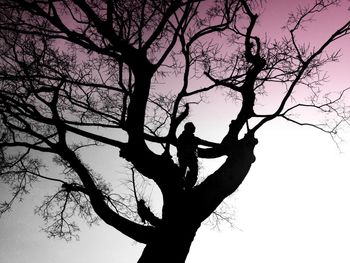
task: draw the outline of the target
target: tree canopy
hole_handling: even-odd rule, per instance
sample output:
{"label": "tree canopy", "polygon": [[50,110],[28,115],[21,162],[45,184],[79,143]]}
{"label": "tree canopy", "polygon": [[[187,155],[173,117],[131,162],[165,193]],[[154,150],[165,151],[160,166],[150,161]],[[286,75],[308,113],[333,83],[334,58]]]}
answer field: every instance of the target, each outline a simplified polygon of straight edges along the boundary
{"label": "tree canopy", "polygon": [[[184,0],[100,1],[92,0],[58,1],[0,0],[0,128],[0,180],[11,187],[13,197],[1,204],[0,213],[8,211],[15,200],[29,191],[37,180],[50,180],[58,183],[58,190],[46,198],[35,211],[45,219],[47,235],[69,239],[79,230],[72,217],[78,215],[91,224],[100,219],[125,235],[146,246],[139,262],[184,262],[195,234],[202,222],[215,212],[218,206],[240,186],[255,159],[253,151],[257,143],[256,131],[272,120],[282,118],[299,125],[307,125],[327,133],[337,142],[339,128],[348,123],[349,113],[343,100],[346,88],[335,95],[321,89],[327,78],[323,71],[324,65],[339,60],[340,52],[327,50],[335,41],[349,35],[350,23],[348,19],[322,43],[315,47],[301,41],[297,36],[314,17],[341,2],[336,0],[317,1],[306,7],[301,7],[290,16],[285,26],[286,35],[280,40],[256,33],[259,16],[264,2],[239,0]],[[198,148],[199,158],[225,158],[221,166],[188,191],[183,188],[180,170],[176,158],[177,137],[193,108],[209,99],[216,92],[225,93],[233,101],[232,107],[236,113],[227,125],[227,134],[211,148]],[[121,193],[112,187],[103,174],[97,174],[85,160],[83,152],[85,147],[110,147],[115,150],[115,159],[129,164],[130,193]],[[163,204],[161,215],[156,215],[137,192],[137,178],[145,178],[160,189]],[[311,109],[325,117],[321,120],[309,121],[297,115]],[[259,107],[265,96],[280,95],[276,103],[263,109]],[[61,169],[60,176],[52,176],[46,169],[50,164],[50,170]]]}

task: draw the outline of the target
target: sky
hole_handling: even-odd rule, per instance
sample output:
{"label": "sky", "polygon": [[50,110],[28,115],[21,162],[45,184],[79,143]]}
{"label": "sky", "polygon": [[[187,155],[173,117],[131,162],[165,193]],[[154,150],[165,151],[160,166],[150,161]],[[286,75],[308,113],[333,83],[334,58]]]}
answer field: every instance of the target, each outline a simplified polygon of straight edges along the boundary
{"label": "sky", "polygon": [[[222,225],[219,231],[204,224],[197,233],[186,262],[190,263],[203,262],[237,263],[260,262],[278,263],[334,262],[341,263],[350,262],[350,252],[348,248],[350,241],[350,178],[349,174],[350,144],[350,130],[345,131],[340,151],[327,135],[316,130],[277,120],[263,127],[257,134],[259,141],[255,151],[257,159],[247,177],[236,193],[227,200],[234,214],[233,227]],[[26,197],[24,201],[14,207],[12,212],[5,215],[0,219],[0,263],[44,263],[73,262],[77,263],[108,262],[128,263],[137,261],[142,251],[143,246],[122,235],[102,222],[97,226],[90,228],[81,223],[80,241],[68,241],[49,239],[39,230],[43,223],[40,217],[34,215],[33,206],[39,204],[46,189],[41,188]],[[191,117],[199,127],[198,135],[206,139],[215,139],[215,136],[225,133],[232,112],[225,110],[228,102],[217,96],[212,102],[206,105],[206,114],[193,113]],[[312,1],[282,1],[274,0],[269,2],[262,16],[261,27],[267,32],[279,36],[281,21],[285,21],[289,12],[299,3],[306,3]],[[350,51],[346,43],[350,43],[350,38],[335,44],[344,48],[341,62],[331,65],[328,69],[330,73],[329,82],[325,85],[326,89],[344,89],[350,86]],[[343,7],[333,11],[317,22],[317,31],[304,33],[305,41],[317,42],[325,37],[329,31],[350,17],[350,12],[346,10],[350,4],[347,0]],[[207,174],[216,167],[215,163],[209,162],[206,167]],[[104,160],[97,160],[100,165],[109,167]],[[213,122],[220,131],[212,132]],[[0,185],[0,197],[5,188]]]}

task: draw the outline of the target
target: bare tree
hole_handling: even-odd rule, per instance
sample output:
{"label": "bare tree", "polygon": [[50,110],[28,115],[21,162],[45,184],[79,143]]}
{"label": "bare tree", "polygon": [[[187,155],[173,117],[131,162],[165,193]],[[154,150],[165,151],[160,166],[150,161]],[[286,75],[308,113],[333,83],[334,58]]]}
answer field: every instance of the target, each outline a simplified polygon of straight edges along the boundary
{"label": "bare tree", "polygon": [[[321,86],[326,79],[321,70],[323,65],[338,60],[339,52],[327,54],[327,47],[337,40],[349,34],[350,21],[346,21],[320,47],[311,47],[298,41],[298,31],[314,16],[341,2],[334,0],[324,1],[316,0],[314,5],[300,9],[289,18],[286,29],[290,34],[278,42],[258,35],[254,31],[262,3],[258,1],[228,0],[209,1],[199,0],[143,0],[139,1],[93,0],[58,1],[0,0],[0,41],[1,49],[0,72],[1,180],[9,185],[14,193],[12,199],[1,204],[1,213],[7,211],[15,200],[28,191],[32,183],[39,179],[55,181],[60,186],[57,192],[47,197],[37,211],[47,223],[46,230],[49,235],[69,239],[76,234],[78,228],[71,217],[79,215],[91,224],[99,219],[138,242],[146,244],[139,262],[184,262],[195,235],[202,222],[214,213],[219,218],[227,218],[215,212],[218,206],[240,186],[255,159],[253,151],[257,141],[255,134],[258,129],[273,119],[282,118],[300,125],[308,125],[328,133],[336,141],[338,129],[348,122],[349,113],[342,100],[345,90],[336,96],[331,95],[323,96]],[[209,148],[198,149],[199,158],[227,157],[219,169],[191,189],[184,189],[181,170],[172,157],[175,151],[178,129],[188,116],[192,103],[201,103],[203,95],[218,88],[223,89],[235,100],[238,114],[228,126],[228,131],[222,141]],[[121,158],[132,165],[130,176],[132,196],[117,192],[84,161],[84,156],[80,152],[83,147],[96,147],[102,145],[115,147]],[[155,215],[149,205],[137,194],[136,175],[149,179],[161,190],[163,201],[161,216]],[[272,112],[259,113],[255,106],[271,83],[278,83],[286,89],[284,95]],[[328,122],[314,123],[296,119],[293,113],[304,108],[312,108],[326,115]],[[45,158],[41,158],[41,152],[47,153],[62,170],[62,177],[58,178],[45,174]],[[310,92],[309,100],[301,102],[293,95],[297,86]],[[176,85],[161,85],[170,78],[176,78]]]}

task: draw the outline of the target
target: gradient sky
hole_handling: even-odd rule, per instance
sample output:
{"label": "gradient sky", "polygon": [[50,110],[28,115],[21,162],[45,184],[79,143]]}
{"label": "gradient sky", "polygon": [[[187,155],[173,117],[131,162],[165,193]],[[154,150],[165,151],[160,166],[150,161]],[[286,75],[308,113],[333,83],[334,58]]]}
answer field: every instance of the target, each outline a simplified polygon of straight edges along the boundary
{"label": "gradient sky", "polygon": [[[284,263],[334,262],[341,263],[350,262],[350,252],[348,246],[350,242],[350,177],[349,173],[350,145],[350,132],[345,133],[341,154],[326,134],[309,128],[303,128],[281,121],[275,121],[262,129],[257,134],[259,141],[255,152],[257,159],[246,179],[235,194],[228,201],[235,212],[233,229],[223,225],[220,231],[211,230],[209,226],[203,226],[198,232],[186,262],[191,263],[228,262],[243,263],[253,262]],[[76,263],[109,262],[127,263],[136,262],[144,246],[137,244],[101,222],[100,226],[89,228],[81,223],[80,241],[48,240],[40,228],[43,224],[40,218],[33,213],[33,206],[39,204],[48,185],[43,185],[39,191],[35,191],[0,220],[0,263],[51,263],[72,262]],[[225,108],[228,103],[224,98],[215,97],[212,103],[205,105],[206,109],[200,108],[193,113],[192,120],[197,124],[199,136],[208,139],[216,139],[225,133],[233,112]],[[280,36],[281,23],[287,19],[287,14],[300,3],[304,4],[311,1],[298,1],[272,0],[267,4],[260,23],[263,32]],[[315,31],[309,31],[304,35],[305,41],[312,41],[316,44],[350,16],[348,1],[343,1],[345,6],[334,10],[315,22],[317,26]],[[341,62],[330,66],[330,79],[325,88],[331,90],[339,90],[350,87],[350,52],[349,48],[350,38],[335,44],[344,48]],[[206,165],[206,174],[215,169],[216,164],[210,161]],[[110,167],[106,160],[99,159],[97,165]],[[0,197],[5,189],[0,184]],[[213,122],[216,130],[212,132]]]}

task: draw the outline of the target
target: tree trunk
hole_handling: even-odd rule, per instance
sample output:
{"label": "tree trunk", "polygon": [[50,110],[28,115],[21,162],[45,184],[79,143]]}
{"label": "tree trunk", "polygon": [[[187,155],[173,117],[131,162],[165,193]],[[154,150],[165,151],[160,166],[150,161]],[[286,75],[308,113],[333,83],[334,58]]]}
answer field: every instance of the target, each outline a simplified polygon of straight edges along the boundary
{"label": "tree trunk", "polygon": [[162,226],[159,231],[151,242],[147,244],[138,262],[139,263],[180,263],[184,263],[188,254],[191,245],[199,226],[194,226],[174,224],[170,224],[167,226]]}

